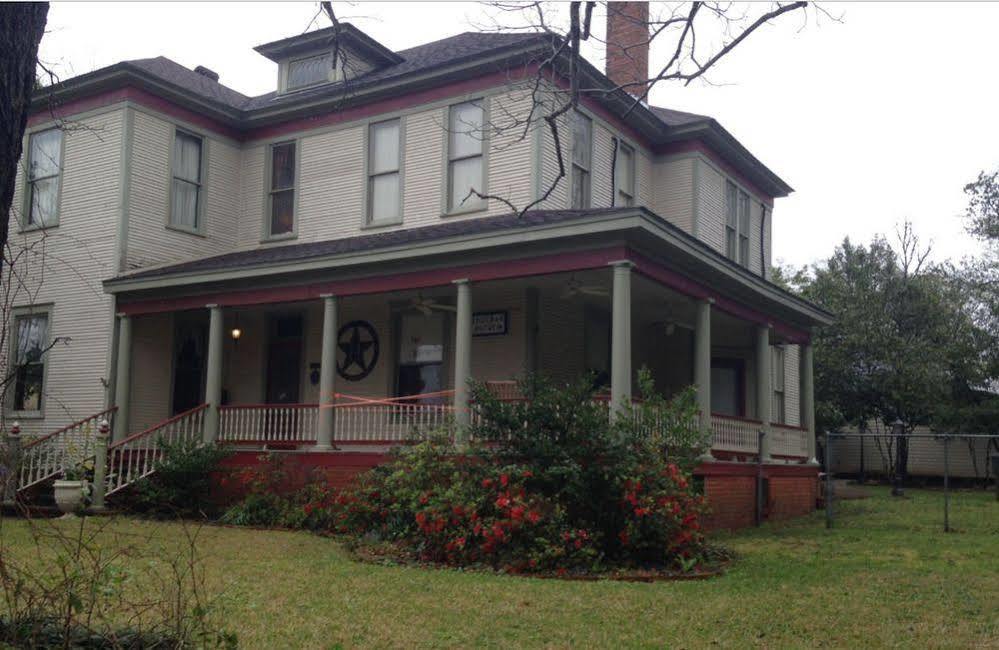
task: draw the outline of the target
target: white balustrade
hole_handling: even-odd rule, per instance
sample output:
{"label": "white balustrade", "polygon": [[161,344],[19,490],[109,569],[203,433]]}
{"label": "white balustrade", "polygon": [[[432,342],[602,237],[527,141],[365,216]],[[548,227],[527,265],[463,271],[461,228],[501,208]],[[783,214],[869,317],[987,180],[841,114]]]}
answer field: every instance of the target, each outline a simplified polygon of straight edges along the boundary
{"label": "white balustrade", "polygon": [[202,441],[207,404],[203,404],[146,430],[128,437],[108,447],[107,482],[106,495],[110,495],[138,480],[152,474],[163,457],[162,441],[174,444],[193,440]]}
{"label": "white balustrade", "polygon": [[248,443],[312,444],[317,438],[318,404],[258,404],[224,406],[220,408],[220,428],[219,441],[233,444]]}
{"label": "white balustrade", "polygon": [[800,427],[778,424],[771,424],[772,434],[771,453],[780,456],[797,457],[808,459],[809,454],[808,431]]}
{"label": "white balustrade", "polygon": [[746,453],[757,453],[759,448],[758,437],[758,432],[762,426],[761,422],[755,420],[712,414],[711,418],[712,440],[712,449]]}
{"label": "white balustrade", "polygon": [[453,420],[453,407],[446,403],[406,402],[393,402],[342,404],[334,407],[334,442],[402,442],[418,439],[433,431],[449,425]]}
{"label": "white balustrade", "polygon": [[93,440],[98,431],[101,420],[106,419],[112,423],[117,409],[113,407],[38,438],[25,442],[21,448],[18,490],[23,490],[59,475],[67,468],[79,465],[92,456]]}

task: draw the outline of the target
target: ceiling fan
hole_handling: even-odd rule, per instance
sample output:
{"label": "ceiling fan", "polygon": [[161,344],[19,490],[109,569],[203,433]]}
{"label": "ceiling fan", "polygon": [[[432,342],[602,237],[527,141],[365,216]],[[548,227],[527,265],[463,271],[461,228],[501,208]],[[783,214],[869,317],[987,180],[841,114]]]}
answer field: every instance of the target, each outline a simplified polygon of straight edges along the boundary
{"label": "ceiling fan", "polygon": [[667,308],[666,318],[653,322],[653,327],[661,327],[664,329],[667,336],[671,336],[675,332],[677,328],[681,328],[693,331],[695,327],[691,324],[678,319],[671,308]]}
{"label": "ceiling fan", "polygon": [[561,295],[561,299],[570,299],[580,295],[605,297],[610,295],[609,290],[599,285],[584,285],[573,274],[568,281]]}
{"label": "ceiling fan", "polygon": [[411,309],[416,310],[427,316],[431,315],[435,310],[455,312],[457,307],[450,305],[441,303],[434,299],[425,297],[419,294],[407,305],[400,309]]}

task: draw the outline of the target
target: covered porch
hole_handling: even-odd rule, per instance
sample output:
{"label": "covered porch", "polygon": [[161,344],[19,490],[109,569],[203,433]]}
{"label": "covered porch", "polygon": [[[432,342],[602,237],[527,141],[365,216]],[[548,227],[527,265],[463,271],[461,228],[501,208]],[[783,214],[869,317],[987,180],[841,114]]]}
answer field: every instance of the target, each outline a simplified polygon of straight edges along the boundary
{"label": "covered porch", "polygon": [[723,259],[723,273],[743,282],[741,300],[734,297],[703,268],[690,256],[655,254],[623,239],[602,246],[576,234],[548,242],[543,256],[529,238],[516,247],[480,248],[459,257],[402,256],[404,263],[332,264],[293,275],[255,279],[249,271],[207,278],[185,272],[111,281],[130,288],[119,291],[115,402],[119,409],[119,440],[206,403],[203,438],[245,449],[276,448],[307,450],[371,451],[402,443],[453,420],[461,433],[476,414],[467,390],[471,380],[484,381],[503,399],[520,399],[516,380],[528,372],[567,382],[591,372],[613,416],[635,395],[637,369],[649,367],[659,392],[667,396],[694,384],[703,427],[712,431],[713,455],[718,460],[755,460],[762,430],[764,459],[803,463],[814,459],[811,353],[807,326],[813,321],[785,294],[775,296],[790,303],[775,311],[761,295],[754,298],[746,283],[743,270]]}

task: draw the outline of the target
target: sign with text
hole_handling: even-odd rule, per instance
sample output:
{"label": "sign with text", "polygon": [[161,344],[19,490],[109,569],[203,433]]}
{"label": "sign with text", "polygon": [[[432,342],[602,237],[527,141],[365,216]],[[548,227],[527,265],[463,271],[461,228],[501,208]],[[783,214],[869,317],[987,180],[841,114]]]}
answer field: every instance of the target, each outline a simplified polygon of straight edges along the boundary
{"label": "sign with text", "polygon": [[505,335],[508,331],[508,311],[492,311],[488,312],[478,312],[473,314],[472,319],[472,336],[494,336]]}

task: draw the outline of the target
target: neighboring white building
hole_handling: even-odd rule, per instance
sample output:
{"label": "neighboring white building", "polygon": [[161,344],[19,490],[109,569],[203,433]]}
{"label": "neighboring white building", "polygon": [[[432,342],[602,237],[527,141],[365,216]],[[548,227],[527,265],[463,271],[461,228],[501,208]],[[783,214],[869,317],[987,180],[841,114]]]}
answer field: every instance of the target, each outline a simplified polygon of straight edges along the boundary
{"label": "neighboring white building", "polygon": [[[665,393],[696,382],[721,455],[755,451],[755,429],[772,426],[771,453],[805,461],[812,454],[808,342],[812,328],[830,315],[768,282],[774,201],[792,190],[710,117],[631,103],[623,92],[588,98],[562,125],[569,173],[549,198],[521,217],[502,200],[467,198],[470,187],[522,207],[541,197],[558,172],[553,139],[540,122],[523,129],[502,127],[530,112],[531,97],[520,75],[551,44],[540,35],[468,33],[395,53],[356,28],[344,24],[335,63],[328,28],[257,47],[277,65],[276,91],[250,98],[224,86],[209,69],[189,70],[163,57],[124,62],[62,82],[39,93],[29,124],[15,202],[10,246],[28,252],[18,264],[8,364],[22,360],[5,412],[29,434],[42,434],[117,404],[116,438],[145,429],[201,403],[209,403],[216,435],[232,440],[248,436],[236,415],[220,413],[220,407],[275,413],[279,404],[321,404],[337,392],[368,399],[435,393],[418,404],[462,403],[464,378],[507,382],[531,370],[565,380],[593,370],[616,399],[628,399],[637,368],[647,364]],[[323,416],[289,420],[303,442],[330,435]],[[389,438],[369,428],[332,433],[337,441]],[[614,82],[587,64],[587,83],[610,88]],[[40,359],[30,355],[59,339]]]}

